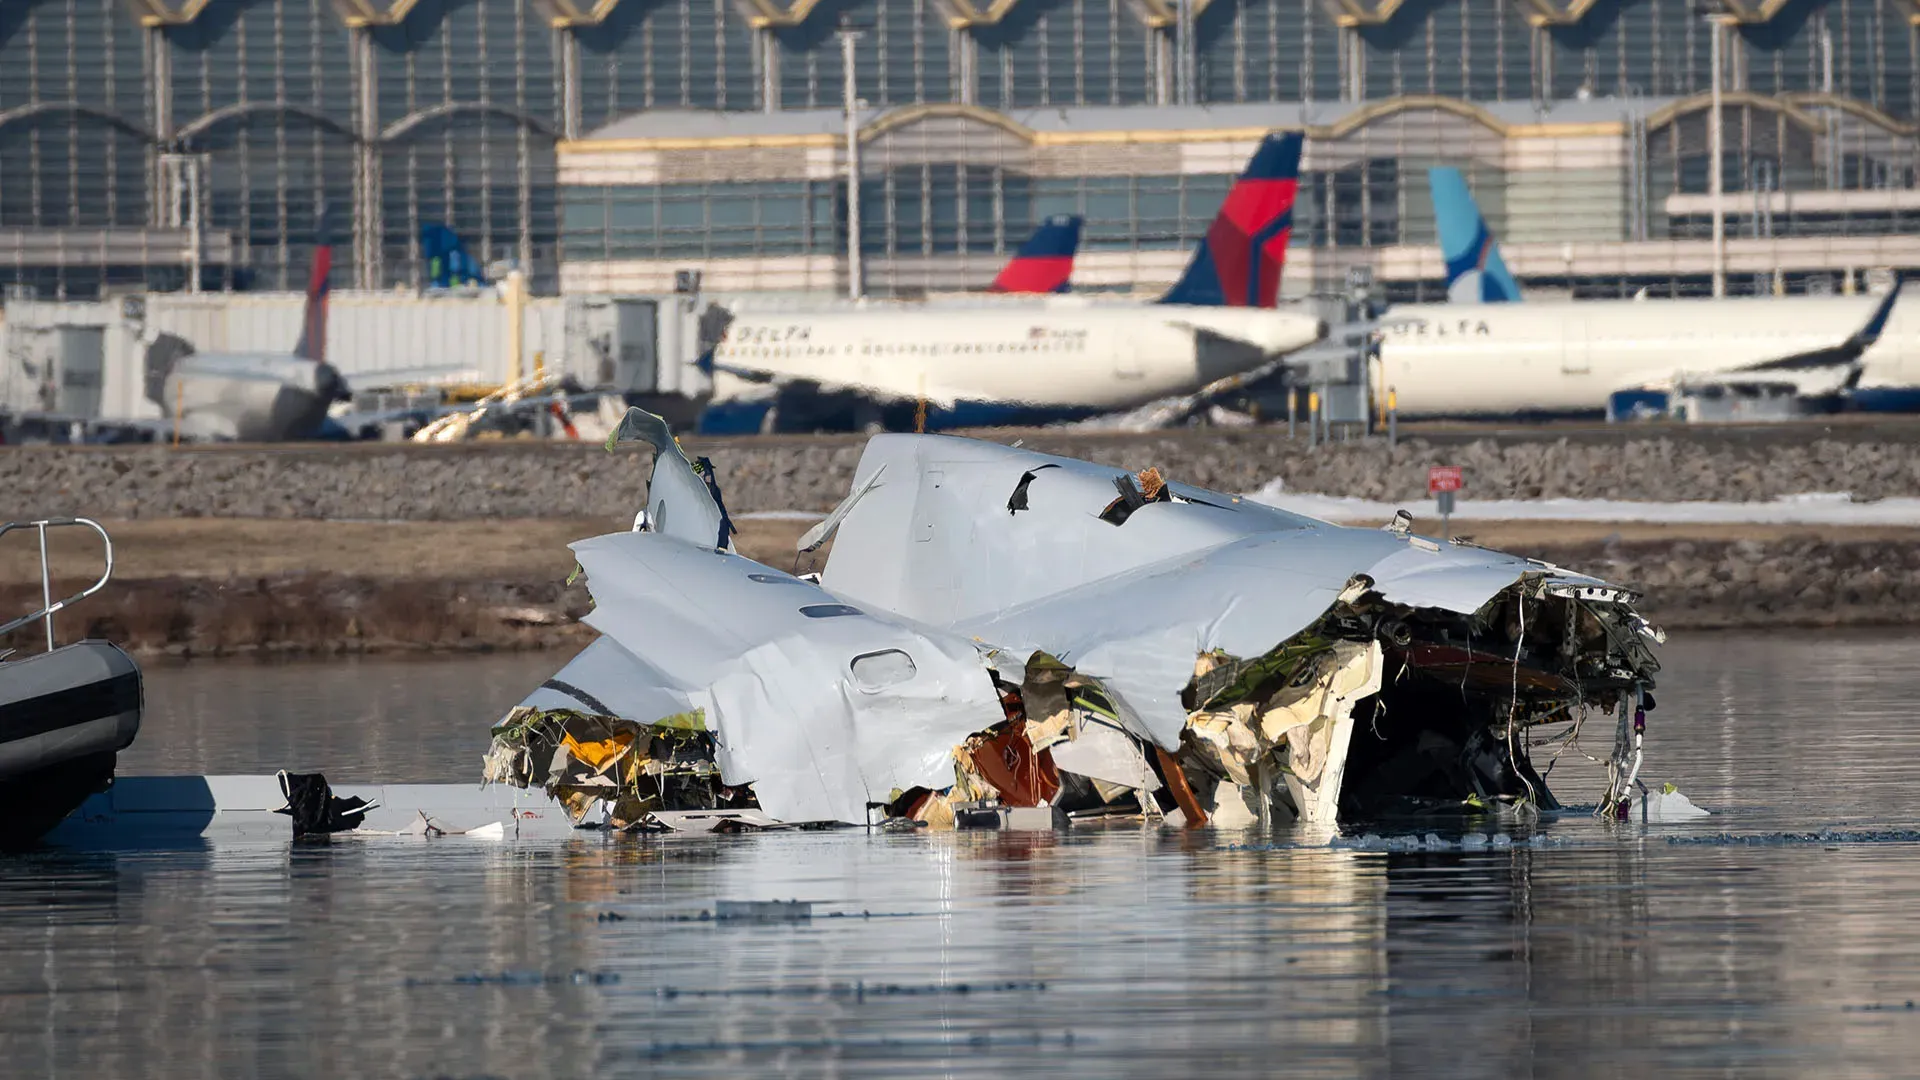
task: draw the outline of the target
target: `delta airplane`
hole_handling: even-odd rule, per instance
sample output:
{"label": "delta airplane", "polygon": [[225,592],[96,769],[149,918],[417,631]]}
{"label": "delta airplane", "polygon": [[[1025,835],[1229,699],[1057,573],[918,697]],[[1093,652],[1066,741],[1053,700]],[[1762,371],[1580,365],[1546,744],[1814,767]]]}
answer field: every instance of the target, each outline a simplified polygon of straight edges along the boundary
{"label": "delta airplane", "polygon": [[152,348],[148,356],[176,355],[170,364],[150,365],[149,386],[159,385],[158,403],[169,418],[177,415],[181,433],[188,438],[266,442],[308,439],[318,436],[333,402],[348,399],[347,382],[326,360],[327,298],[330,291],[331,249],[323,234],[316,250],[307,293],[302,332],[292,353],[200,353]]}
{"label": "delta airplane", "polygon": [[1302,137],[1298,132],[1264,138],[1176,285],[1156,303],[1032,303],[739,314],[701,367],[781,387],[777,427],[808,429],[809,412],[827,417],[851,411],[857,427],[907,427],[923,402],[927,429],[1041,422],[1119,411],[1173,395],[1186,394],[1322,339],[1328,327],[1318,317],[1275,309],[1297,186]]}
{"label": "delta airplane", "polygon": [[1458,173],[1451,178],[1435,175],[1434,198],[1449,275],[1449,303],[1394,306],[1379,332],[1379,385],[1396,393],[1399,413],[1411,417],[1618,414],[1629,405],[1664,411],[1688,387],[1763,388],[1806,400],[1837,402],[1862,379],[1864,354],[1880,339],[1900,290],[1898,284],[1884,297],[1793,297],[1536,301],[1514,304],[1520,294]]}

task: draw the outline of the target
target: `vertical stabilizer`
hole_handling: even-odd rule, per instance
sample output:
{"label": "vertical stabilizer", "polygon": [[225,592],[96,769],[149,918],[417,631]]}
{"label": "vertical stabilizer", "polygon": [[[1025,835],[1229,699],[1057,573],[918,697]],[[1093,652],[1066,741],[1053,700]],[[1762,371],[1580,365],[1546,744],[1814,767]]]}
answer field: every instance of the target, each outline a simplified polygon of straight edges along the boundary
{"label": "vertical stabilizer", "polygon": [[1439,241],[1446,270],[1449,301],[1463,303],[1514,302],[1521,300],[1518,284],[1505,265],[1499,249],[1460,171],[1447,166],[1429,169],[1431,195],[1437,223]]}
{"label": "vertical stabilizer", "polygon": [[1014,257],[1003,269],[990,286],[990,291],[1008,293],[1067,293],[1081,231],[1083,219],[1075,215],[1055,215],[1047,218],[1020,247]]}
{"label": "vertical stabilizer", "polygon": [[330,288],[331,246],[326,212],[323,208],[320,216],[309,284],[307,290],[302,332],[293,355],[318,362],[326,361],[327,304]]}
{"label": "vertical stabilizer", "polygon": [[467,253],[459,235],[445,223],[429,222],[421,225],[419,241],[421,257],[426,264],[428,286],[441,289],[488,284],[485,275],[478,263]]}
{"label": "vertical stabilizer", "polygon": [[1179,282],[1159,301],[1166,304],[1275,308],[1292,226],[1303,138],[1300,132],[1270,134],[1264,138],[1243,174],[1234,184]]}

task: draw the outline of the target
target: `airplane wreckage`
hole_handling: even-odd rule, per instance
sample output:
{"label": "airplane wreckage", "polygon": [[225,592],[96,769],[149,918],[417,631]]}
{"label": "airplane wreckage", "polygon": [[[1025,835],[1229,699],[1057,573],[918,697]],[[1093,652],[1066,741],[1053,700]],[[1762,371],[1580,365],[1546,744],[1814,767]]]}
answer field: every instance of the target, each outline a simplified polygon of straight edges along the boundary
{"label": "airplane wreckage", "polygon": [[867,443],[848,497],[799,542],[802,555],[834,542],[821,572],[794,575],[740,556],[711,463],[687,457],[661,418],[632,409],[607,443],[650,443],[656,454],[646,503],[631,530],[571,544],[595,605],[585,621],[602,635],[494,727],[483,780],[552,796],[575,826],[638,831],[736,829],[830,823],[945,827],[1134,815],[1173,824],[1349,823],[1444,807],[1559,807],[1526,753],[1531,728],[1598,717],[1615,735],[1601,815],[1622,817],[1633,800],[1661,633],[1635,611],[1630,591],[1535,560],[1411,534],[1404,514],[1382,530],[1339,526],[1163,478],[954,436],[884,434]]}

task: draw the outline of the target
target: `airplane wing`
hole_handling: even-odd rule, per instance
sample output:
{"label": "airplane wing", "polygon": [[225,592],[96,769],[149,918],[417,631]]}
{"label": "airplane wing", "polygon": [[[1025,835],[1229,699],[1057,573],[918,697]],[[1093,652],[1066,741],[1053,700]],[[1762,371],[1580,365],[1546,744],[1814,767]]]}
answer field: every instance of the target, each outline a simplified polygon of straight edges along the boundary
{"label": "airplane wing", "polygon": [[1735,370],[1740,372],[1787,371],[1848,365],[1858,362],[1865,351],[1877,342],[1889,319],[1891,310],[1900,293],[1902,283],[1897,272],[1892,287],[1864,326],[1837,345],[1741,366]]}
{"label": "airplane wing", "polygon": [[[1301,350],[1268,361],[1251,369],[1220,378],[1192,393],[1155,402],[1139,411],[1134,420],[1141,428],[1176,427],[1226,395],[1258,384],[1298,362]],[[1343,323],[1329,328],[1322,342],[1352,342],[1357,336],[1364,340],[1349,347],[1373,349],[1377,343],[1369,339],[1377,330],[1411,321],[1382,319]],[[1205,329],[1171,323],[1198,335],[1211,333]],[[1214,334],[1215,339],[1237,341]]]}
{"label": "airplane wing", "polygon": [[1861,358],[1883,332],[1903,284],[1897,275],[1892,288],[1875,308],[1866,323],[1842,341],[1828,346],[1728,367],[1693,372],[1680,368],[1662,371],[1650,371],[1623,384],[1618,391],[1670,389],[1678,383],[1693,386],[1769,384],[1792,387],[1798,396],[1814,396],[1853,386],[1862,374]]}

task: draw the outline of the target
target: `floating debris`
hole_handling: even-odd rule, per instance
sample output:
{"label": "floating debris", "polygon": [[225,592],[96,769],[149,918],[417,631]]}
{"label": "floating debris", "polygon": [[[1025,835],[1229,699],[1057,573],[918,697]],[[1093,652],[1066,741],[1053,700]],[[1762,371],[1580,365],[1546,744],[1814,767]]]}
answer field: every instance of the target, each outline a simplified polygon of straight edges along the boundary
{"label": "floating debris", "polygon": [[719,901],[715,904],[714,917],[721,921],[795,922],[811,920],[812,908],[811,902],[795,900],[783,901],[773,900],[769,901]]}
{"label": "floating debris", "polygon": [[644,442],[656,451],[647,500],[632,529],[573,543],[601,636],[495,726],[484,781],[547,792],[577,826],[639,831],[843,824],[911,828],[1046,828],[1104,817],[1224,827],[1340,822],[1450,807],[1528,814],[1559,807],[1528,755],[1530,729],[1569,723],[1562,750],[1595,720],[1613,736],[1601,817],[1625,818],[1634,802],[1661,634],[1635,612],[1632,592],[1541,562],[1400,531],[1346,528],[1176,482],[1152,467],[1131,471],[962,438],[886,434],[869,440],[847,498],[800,541],[798,555],[835,543],[823,571],[800,577],[738,556],[713,467],[682,452],[662,419],[633,409],[609,443]]}

